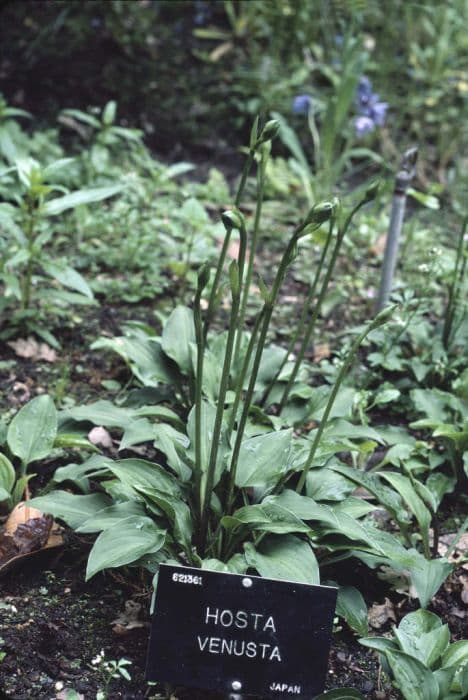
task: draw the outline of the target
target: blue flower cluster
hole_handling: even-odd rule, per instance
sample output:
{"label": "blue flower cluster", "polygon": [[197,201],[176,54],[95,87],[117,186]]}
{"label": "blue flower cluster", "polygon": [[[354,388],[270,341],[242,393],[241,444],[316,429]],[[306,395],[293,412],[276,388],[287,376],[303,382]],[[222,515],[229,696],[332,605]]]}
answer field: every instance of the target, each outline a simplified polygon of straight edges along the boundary
{"label": "blue flower cluster", "polygon": [[388,107],[388,103],[380,101],[380,96],[372,91],[372,84],[370,80],[367,76],[362,76],[359,81],[357,89],[356,100],[356,104],[359,114],[354,123],[356,136],[361,137],[373,131],[376,127],[380,127],[384,125]]}
{"label": "blue flower cluster", "polygon": [[312,97],[306,94],[301,94],[303,95],[298,95],[293,99],[292,110],[293,114],[307,114],[312,104]]}

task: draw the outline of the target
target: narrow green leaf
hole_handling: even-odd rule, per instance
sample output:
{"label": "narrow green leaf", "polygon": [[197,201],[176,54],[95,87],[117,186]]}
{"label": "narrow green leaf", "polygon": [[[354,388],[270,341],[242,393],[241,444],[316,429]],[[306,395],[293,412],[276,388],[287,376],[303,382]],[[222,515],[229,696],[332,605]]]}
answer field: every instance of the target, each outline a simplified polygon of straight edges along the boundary
{"label": "narrow green leaf", "polygon": [[91,299],[94,298],[93,292],[84,278],[74,269],[64,264],[54,261],[48,260],[46,261],[41,261],[41,265],[46,273],[66,287],[74,290]]}
{"label": "narrow green leaf", "polygon": [[350,688],[341,688],[327,691],[315,697],[314,700],[366,700],[364,696],[358,690]]}
{"label": "narrow green leaf", "polygon": [[426,668],[420,661],[402,652],[395,650],[387,650],[385,654],[398,687],[406,700],[438,700],[438,684],[431,671]]}
{"label": "narrow green leaf", "polygon": [[344,618],[347,624],[359,635],[365,635],[368,631],[368,615],[367,606],[363,597],[359,590],[352,586],[340,586],[338,592],[336,614]]}
{"label": "narrow green leaf", "polygon": [[98,572],[107,568],[114,568],[130,564],[147,554],[158,552],[164,546],[166,535],[165,531],[160,531],[149,517],[132,516],[119,521],[99,535],[94,544],[89,556],[86,572],[86,580],[90,579]]}
{"label": "narrow green leaf", "polygon": [[44,512],[62,520],[73,529],[77,528],[88,519],[111,504],[109,498],[102,494],[80,495],[75,495],[65,491],[58,490],[53,491],[46,495],[31,499],[28,503]]}
{"label": "narrow green leaf", "polygon": [[249,566],[257,570],[261,576],[311,584],[320,584],[320,578],[319,567],[311,546],[306,542],[291,534],[278,536],[272,535],[268,536],[256,547],[249,542],[244,545],[246,559]]}
{"label": "narrow green leaf", "polygon": [[7,434],[7,443],[12,453],[21,459],[22,463],[26,465],[36,460],[46,458],[51,452],[57,432],[57,414],[54,403],[51,397],[45,394],[32,399],[14,416],[9,426]]}
{"label": "narrow green leaf", "polygon": [[14,468],[10,461],[4,454],[0,453],[0,486],[9,496],[13,488],[15,482],[16,476]]}
{"label": "narrow green leaf", "polygon": [[236,474],[236,485],[243,488],[248,487],[270,487],[275,485],[282,474],[286,472],[290,464],[290,457],[292,433],[292,429],[288,429],[257,436],[243,441],[240,450],[238,466]]}
{"label": "narrow green leaf", "polygon": [[122,186],[118,185],[103,187],[85,190],[81,190],[50,200],[43,205],[41,212],[47,216],[53,216],[61,214],[65,211],[81,205],[95,203],[109,198],[116,195],[122,191]]}
{"label": "narrow green leaf", "polygon": [[128,501],[121,503],[115,504],[99,511],[76,529],[77,532],[85,534],[99,532],[106,530],[113,526],[120,521],[131,516],[145,516],[145,510],[143,504],[133,501]]}
{"label": "narrow green leaf", "polygon": [[195,343],[195,332],[192,309],[182,306],[177,306],[166,321],[163,331],[161,344],[162,348],[166,355],[175,361],[179,367],[185,374],[189,374],[192,369],[190,343]]}

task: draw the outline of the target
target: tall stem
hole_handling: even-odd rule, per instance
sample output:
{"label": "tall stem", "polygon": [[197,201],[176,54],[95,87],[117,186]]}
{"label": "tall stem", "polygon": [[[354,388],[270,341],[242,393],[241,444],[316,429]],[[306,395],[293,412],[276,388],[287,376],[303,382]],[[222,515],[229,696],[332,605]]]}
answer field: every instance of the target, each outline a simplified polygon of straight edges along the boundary
{"label": "tall stem", "polygon": [[261,152],[261,158],[257,174],[257,185],[256,208],[248,262],[245,283],[242,291],[242,295],[239,324],[240,330],[237,336],[235,346],[234,357],[236,360],[239,356],[240,345],[242,338],[242,332],[249,295],[258,240],[259,229],[263,200],[263,196],[265,181],[266,164],[268,159],[269,153],[269,143],[264,145]]}
{"label": "tall stem", "polygon": [[443,344],[446,350],[450,342],[450,338],[452,330],[459,290],[463,279],[464,271],[464,265],[462,264],[464,248],[464,238],[468,222],[468,217],[465,217],[461,229],[458,241],[455,265],[450,286],[449,285],[448,299],[442,336]]}
{"label": "tall stem", "polygon": [[204,351],[204,341],[200,305],[202,288],[199,284],[194,301],[194,321],[197,351],[197,365],[195,383],[195,467],[194,474],[196,485],[195,491],[198,496],[196,519],[199,525],[201,521],[201,512],[202,500],[201,485],[202,481],[201,477],[202,473],[201,454],[201,422],[202,400],[203,367]]}
{"label": "tall stem", "polygon": [[240,245],[238,263],[231,263],[231,278],[232,304],[229,327],[216,412],[209,462],[207,472],[204,496],[201,505],[201,512],[200,535],[201,551],[205,549],[208,528],[209,510],[212,489],[213,489],[222,424],[223,414],[231,367],[234,343],[236,335],[239,331],[239,310],[247,243],[247,234],[243,224],[239,227]]}
{"label": "tall stem", "polygon": [[[229,229],[226,233],[216,269],[215,276],[211,289],[205,318],[204,331],[204,336],[206,337],[215,311],[217,294],[230,240],[232,229]],[[255,154],[255,149],[251,148],[244,164],[242,173],[235,200],[235,206],[238,207],[241,201],[248,175],[252,166]]]}
{"label": "tall stem", "polygon": [[324,430],[327,424],[329,416],[335,401],[337,394],[350,366],[353,361],[360,346],[363,341],[370,332],[387,321],[393,313],[395,307],[390,307],[379,314],[367,325],[359,336],[354,340],[337,377],[329,396],[323,416],[310,449],[308,457],[304,465],[301,476],[297,485],[296,490],[299,494],[304,487],[307,475],[311,467]]}
{"label": "tall stem", "polygon": [[232,507],[237,467],[240,449],[254,391],[259,368],[262,356],[268,330],[276,299],[297,242],[298,237],[304,226],[299,226],[295,231],[282,258],[273,286],[269,299],[265,302],[262,312],[263,319],[259,339],[257,345],[247,391],[245,396],[243,409],[237,431],[229,469],[229,478],[226,502],[226,512],[229,513]]}
{"label": "tall stem", "polygon": [[326,242],[320,258],[314,280],[310,287],[306,298],[298,325],[289,343],[281,363],[278,369],[266,390],[262,398],[261,404],[264,406],[272,390],[287,362],[289,357],[304,329],[309,308],[314,297],[324,262],[332,237],[334,222],[334,218],[331,218],[329,226],[329,230]]}
{"label": "tall stem", "polygon": [[33,265],[34,261],[33,256],[34,232],[35,227],[34,204],[35,203],[31,202],[28,204],[27,215],[27,219],[25,231],[27,242],[28,257],[26,269],[22,281],[22,291],[21,308],[24,312],[29,309],[31,292],[31,285]]}
{"label": "tall stem", "polygon": [[300,347],[294,366],[283,393],[279,408],[280,415],[288,400],[290,392],[295,381],[311,338],[315,329],[316,322],[320,312],[336,262],[344,237],[354,215],[358,210],[367,200],[363,200],[354,207],[347,217],[343,225],[338,232],[335,244],[322,284],[319,295]]}

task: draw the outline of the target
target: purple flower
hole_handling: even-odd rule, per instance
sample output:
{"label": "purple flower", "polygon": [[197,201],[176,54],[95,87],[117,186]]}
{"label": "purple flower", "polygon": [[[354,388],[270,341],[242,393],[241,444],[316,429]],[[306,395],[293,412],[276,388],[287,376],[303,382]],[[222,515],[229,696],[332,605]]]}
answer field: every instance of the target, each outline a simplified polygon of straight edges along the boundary
{"label": "purple flower", "polygon": [[357,137],[361,137],[372,132],[375,128],[375,123],[370,117],[366,116],[358,116],[355,120],[354,124]]}
{"label": "purple flower", "polygon": [[378,101],[371,105],[370,115],[376,125],[380,127],[385,124],[386,113],[388,108],[388,103]]}
{"label": "purple flower", "polygon": [[364,74],[359,80],[356,95],[356,105],[359,115],[355,120],[355,128],[357,136],[362,136],[373,131],[376,127],[380,127],[384,125],[388,107],[388,103],[381,101],[378,93],[373,92],[371,80]]}
{"label": "purple flower", "polygon": [[301,94],[303,95],[298,95],[294,98],[292,106],[292,112],[295,114],[307,114],[311,106],[312,102],[312,98],[306,94]]}
{"label": "purple flower", "polygon": [[364,95],[370,96],[372,93],[372,84],[370,80],[366,75],[362,75],[359,80],[357,90],[359,96]]}

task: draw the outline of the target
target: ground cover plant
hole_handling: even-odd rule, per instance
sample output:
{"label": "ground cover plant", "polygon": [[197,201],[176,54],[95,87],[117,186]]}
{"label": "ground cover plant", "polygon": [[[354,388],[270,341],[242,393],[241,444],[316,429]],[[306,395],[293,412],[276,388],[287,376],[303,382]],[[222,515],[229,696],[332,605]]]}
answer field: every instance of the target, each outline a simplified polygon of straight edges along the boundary
{"label": "ground cover plant", "polygon": [[[463,630],[467,614],[466,489],[468,471],[466,163],[463,158],[463,3],[392,6],[393,24],[374,3],[318,3],[312,24],[308,3],[142,3],[138,11],[122,3],[63,4],[62,14],[42,2],[44,36],[28,49],[28,72],[54,54],[57,28],[62,27],[76,51],[103,35],[142,68],[156,36],[155,52],[172,43],[179,65],[180,105],[167,96],[163,60],[159,92],[166,114],[148,129],[151,86],[133,115],[129,105],[132,81],[124,70],[120,94],[108,90],[121,59],[112,61],[94,108],[81,96],[95,94],[91,74],[73,102],[58,85],[36,117],[34,92],[25,77],[25,98],[7,88],[0,104],[0,587],[0,690],[8,697],[107,698],[197,698],[197,690],[145,684],[143,672],[152,594],[161,562],[338,586],[338,598],[326,698],[459,698],[468,693],[468,652]],[[420,154],[408,207],[391,303],[378,315],[375,306],[395,175],[403,150],[417,142]],[[179,121],[195,64],[201,85],[180,129],[168,129],[167,116]],[[37,21],[36,8],[25,2],[25,13],[11,6],[6,13],[14,36],[17,16],[26,17],[24,37]],[[0,58],[4,71],[25,40]],[[394,75],[405,74],[409,93],[403,95]]]}

